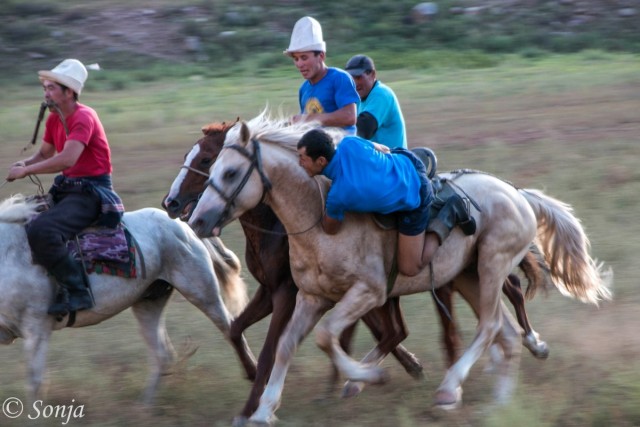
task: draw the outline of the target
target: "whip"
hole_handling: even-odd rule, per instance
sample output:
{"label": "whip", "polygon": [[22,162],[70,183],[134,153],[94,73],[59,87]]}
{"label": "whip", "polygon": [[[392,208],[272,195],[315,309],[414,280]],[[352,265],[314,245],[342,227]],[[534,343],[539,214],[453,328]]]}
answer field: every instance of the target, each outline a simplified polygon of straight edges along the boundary
{"label": "whip", "polygon": [[[48,102],[45,101],[41,103],[41,104],[34,131],[30,144],[31,146],[35,145],[40,126],[41,123],[44,117],[44,114],[46,110],[49,106]],[[28,145],[24,148],[23,148],[22,152],[26,151],[29,147],[29,145]]]}
{"label": "whip", "polygon": [[44,114],[47,108],[52,107],[56,109],[63,125],[67,136],[69,133],[68,128],[63,114],[58,105],[51,101],[43,101],[40,106],[38,115],[34,131],[30,144],[23,148],[22,152],[26,151],[30,146],[34,146],[36,143],[37,137],[41,123],[44,117]]}

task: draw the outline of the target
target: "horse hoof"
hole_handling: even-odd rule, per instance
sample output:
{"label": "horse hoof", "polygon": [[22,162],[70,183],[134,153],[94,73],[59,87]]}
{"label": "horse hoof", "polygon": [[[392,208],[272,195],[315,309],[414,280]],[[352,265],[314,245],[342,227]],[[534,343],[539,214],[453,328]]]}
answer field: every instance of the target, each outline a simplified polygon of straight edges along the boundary
{"label": "horse hoof", "polygon": [[523,343],[524,347],[528,349],[535,358],[544,360],[548,358],[550,351],[546,342],[539,340],[537,334],[530,334],[523,337]]}
{"label": "horse hoof", "polygon": [[454,393],[448,390],[440,390],[436,391],[435,400],[435,407],[445,410],[452,410],[456,409],[460,407],[462,402],[462,388],[458,387]]}
{"label": "horse hoof", "polygon": [[276,421],[276,417],[272,417],[275,418],[271,421],[266,421],[249,419],[245,425],[248,427],[270,427],[274,425]]}
{"label": "horse hoof", "polygon": [[248,421],[247,417],[243,416],[236,416],[235,418],[234,416],[232,423],[232,427],[244,427],[247,425]]}
{"label": "horse hoof", "polygon": [[421,381],[425,379],[427,377],[426,376],[422,369],[414,371],[408,371],[408,373],[413,379]]}
{"label": "horse hoof", "polygon": [[342,389],[341,398],[351,398],[355,397],[361,393],[364,388],[364,383],[361,382],[347,381]]}

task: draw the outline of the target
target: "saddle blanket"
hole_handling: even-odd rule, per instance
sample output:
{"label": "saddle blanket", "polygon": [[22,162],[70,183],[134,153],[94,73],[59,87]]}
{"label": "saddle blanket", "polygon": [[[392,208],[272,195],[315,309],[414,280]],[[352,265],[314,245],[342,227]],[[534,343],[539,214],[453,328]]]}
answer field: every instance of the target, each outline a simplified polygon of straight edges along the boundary
{"label": "saddle blanket", "polygon": [[137,275],[135,259],[136,254],[131,235],[121,223],[116,228],[92,227],[84,230],[74,239],[67,242],[69,253],[78,261],[84,264],[87,273],[107,274],[134,279]]}

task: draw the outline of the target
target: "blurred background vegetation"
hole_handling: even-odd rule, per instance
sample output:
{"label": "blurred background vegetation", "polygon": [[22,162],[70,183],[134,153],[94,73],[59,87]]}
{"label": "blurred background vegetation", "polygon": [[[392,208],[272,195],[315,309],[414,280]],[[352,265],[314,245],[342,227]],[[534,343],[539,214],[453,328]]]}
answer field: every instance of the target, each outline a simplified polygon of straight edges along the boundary
{"label": "blurred background vegetation", "polygon": [[0,80],[32,82],[31,70],[51,68],[66,57],[76,57],[87,63],[97,63],[110,72],[96,78],[108,80],[108,89],[125,89],[132,83],[199,74],[209,78],[245,73],[258,76],[290,71],[290,61],[281,54],[288,44],[291,30],[296,20],[305,15],[315,16],[322,25],[327,43],[329,65],[342,66],[353,53],[364,52],[373,55],[381,69],[426,69],[435,67],[482,68],[494,66],[500,59],[500,54],[515,53],[531,59],[553,53],[571,53],[587,50],[639,53],[640,47],[640,8],[631,0],[491,0],[441,0],[431,3],[421,3],[416,0],[370,0],[365,3],[352,0],[267,0],[258,2],[242,0],[204,0],[179,2],[164,0],[147,0],[132,2],[124,0],[106,0],[87,2],[52,0],[3,0],[0,18]]}

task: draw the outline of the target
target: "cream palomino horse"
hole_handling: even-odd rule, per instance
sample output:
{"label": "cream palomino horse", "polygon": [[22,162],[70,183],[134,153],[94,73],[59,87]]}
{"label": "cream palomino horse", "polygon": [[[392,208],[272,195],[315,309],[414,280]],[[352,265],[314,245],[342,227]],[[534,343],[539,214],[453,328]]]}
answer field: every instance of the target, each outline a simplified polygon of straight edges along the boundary
{"label": "cream palomino horse", "polygon": [[[89,278],[96,303],[95,308],[78,312],[73,327],[81,327],[95,325],[131,307],[149,351],[152,367],[143,398],[147,404],[152,401],[162,375],[167,373],[176,355],[165,328],[164,309],[174,288],[208,317],[228,340],[232,317],[227,307],[236,313],[242,310],[247,300],[246,284],[239,275],[240,264],[237,258],[216,239],[200,240],[186,224],[169,218],[165,212],[155,208],[147,208],[125,213],[123,220],[137,243],[137,278],[126,278],[101,274],[90,274]],[[23,225],[37,212],[38,203],[18,195],[0,202],[0,296],[0,344],[10,344],[17,338],[23,338],[28,378],[28,397],[33,403],[41,394],[41,387],[46,367],[46,355],[51,332],[67,326],[67,317],[59,321],[46,313],[54,298],[54,282],[42,267],[33,263]],[[253,379],[256,371],[255,360],[244,337],[234,347],[249,378]],[[225,295],[226,307],[221,297],[221,288]],[[75,356],[71,354],[66,358],[72,361]]]}
{"label": "cream palomino horse", "polygon": [[[298,124],[289,126],[282,120],[271,120],[265,113],[246,123],[240,123],[228,132],[222,152],[210,171],[208,186],[188,222],[200,236],[218,235],[221,228],[263,200],[273,209],[289,233],[291,269],[299,291],[293,316],[279,342],[275,365],[259,406],[249,421],[260,423],[272,423],[279,405],[287,371],[297,346],[328,310],[333,309],[316,328],[316,342],[346,378],[356,382],[378,383],[385,380],[385,371],[377,366],[385,355],[375,347],[360,363],[352,359],[339,347],[338,337],[343,330],[372,308],[382,305],[387,297],[424,292],[453,281],[479,318],[475,337],[460,359],[448,370],[436,393],[436,404],[446,407],[460,404],[463,382],[480,356],[494,343],[501,349],[495,393],[498,401],[506,401],[514,387],[520,349],[517,325],[501,302],[500,293],[505,278],[520,261],[535,238],[541,247],[555,283],[563,293],[588,303],[610,298],[609,277],[590,256],[588,239],[569,206],[536,190],[520,190],[495,177],[480,173],[441,174],[454,182],[478,205],[471,210],[478,228],[474,236],[465,236],[456,228],[438,250],[432,264],[415,277],[399,276],[391,291],[387,293],[387,281],[396,248],[396,232],[379,230],[369,214],[348,214],[340,232],[335,235],[325,235],[319,223],[328,186],[326,180],[309,178],[298,164],[296,141],[315,124]],[[341,136],[335,132],[336,143]]]}

